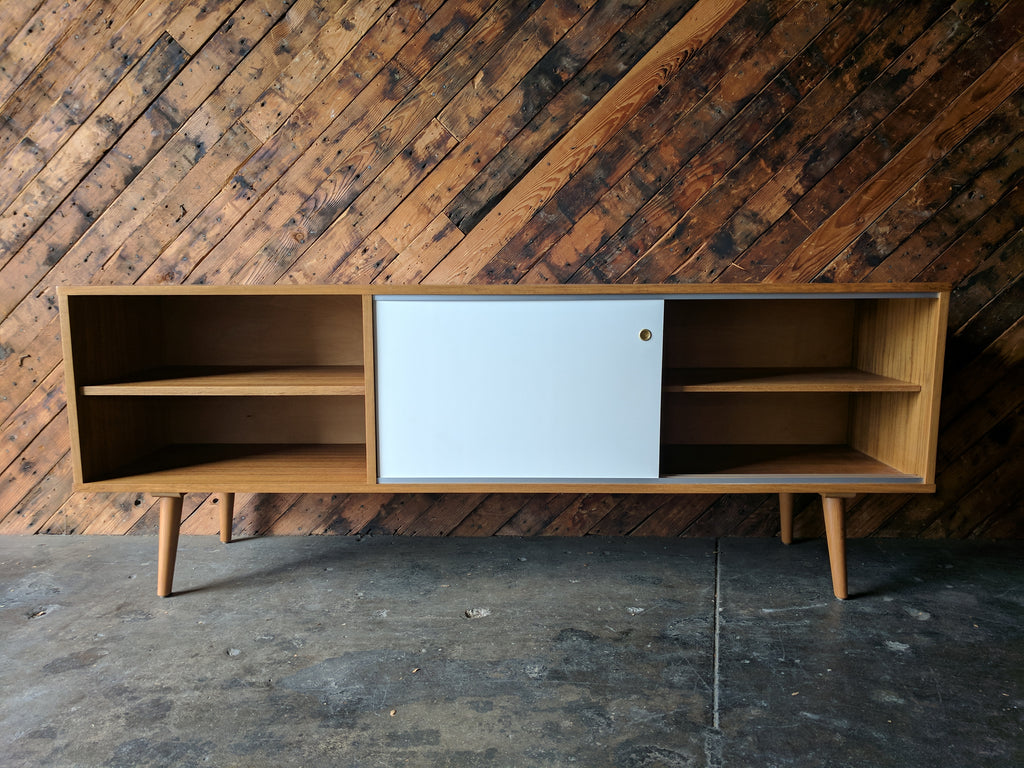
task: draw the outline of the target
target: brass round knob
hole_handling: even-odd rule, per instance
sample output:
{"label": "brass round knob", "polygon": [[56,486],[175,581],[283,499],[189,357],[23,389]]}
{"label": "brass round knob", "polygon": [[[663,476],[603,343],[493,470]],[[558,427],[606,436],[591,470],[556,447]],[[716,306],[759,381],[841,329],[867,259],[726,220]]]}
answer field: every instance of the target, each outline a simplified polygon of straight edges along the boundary
{"label": "brass round knob", "polygon": [[642,341],[649,341],[652,337],[652,332],[648,329],[645,328],[640,331],[639,336]]}

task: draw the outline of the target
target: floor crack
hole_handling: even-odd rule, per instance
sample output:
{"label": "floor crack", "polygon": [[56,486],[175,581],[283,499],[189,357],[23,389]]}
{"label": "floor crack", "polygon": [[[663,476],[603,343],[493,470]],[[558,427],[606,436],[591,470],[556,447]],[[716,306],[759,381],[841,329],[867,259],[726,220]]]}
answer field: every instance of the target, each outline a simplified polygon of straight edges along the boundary
{"label": "floor crack", "polygon": [[722,734],[720,728],[720,620],[721,598],[720,563],[720,540],[716,539],[714,553],[714,587],[713,610],[713,675],[712,698],[712,726],[706,734],[704,747],[705,755],[705,762],[708,768],[722,768]]}
{"label": "floor crack", "polygon": [[715,550],[714,573],[715,577],[713,619],[713,728],[719,729],[720,725],[720,614],[721,608],[720,559],[720,541],[716,540]]}

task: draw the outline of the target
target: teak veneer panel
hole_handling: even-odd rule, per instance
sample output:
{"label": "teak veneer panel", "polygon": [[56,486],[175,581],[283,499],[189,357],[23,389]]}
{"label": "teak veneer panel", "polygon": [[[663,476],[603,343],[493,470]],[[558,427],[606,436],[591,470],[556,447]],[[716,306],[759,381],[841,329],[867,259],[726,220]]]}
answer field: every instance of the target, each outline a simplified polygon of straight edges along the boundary
{"label": "teak veneer panel", "polygon": [[183,486],[211,491],[222,489],[228,492],[245,492],[271,487],[278,493],[324,491],[350,483],[361,489],[365,488],[365,446],[358,444],[184,444],[167,447],[124,466],[125,473],[102,484],[111,489],[129,490],[144,487],[163,493]]}
{"label": "teak veneer panel", "polygon": [[859,318],[857,365],[861,369],[921,385],[920,394],[910,396],[884,393],[870,394],[857,400],[851,433],[852,445],[906,472],[920,475],[933,483],[944,346],[927,342],[942,334],[948,310],[948,295],[942,294],[938,300],[929,302],[913,299],[870,302]]}
{"label": "teak veneer panel", "polygon": [[712,299],[671,302],[666,308],[666,326],[665,367],[670,368],[710,368],[851,367],[855,304],[848,300],[772,299],[771,312],[756,303],[728,303]]}
{"label": "teak veneer panel", "polygon": [[667,448],[663,459],[667,475],[713,476],[772,475],[852,475],[881,478],[904,477],[902,473],[892,467],[855,450],[833,445],[747,445],[738,447],[707,444],[703,445],[674,445]]}

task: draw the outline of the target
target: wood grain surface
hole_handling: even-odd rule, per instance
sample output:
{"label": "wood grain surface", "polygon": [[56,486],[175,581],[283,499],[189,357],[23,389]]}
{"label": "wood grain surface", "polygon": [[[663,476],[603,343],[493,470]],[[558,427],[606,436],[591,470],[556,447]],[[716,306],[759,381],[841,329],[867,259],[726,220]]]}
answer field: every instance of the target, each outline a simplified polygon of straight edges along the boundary
{"label": "wood grain surface", "polygon": [[[4,4],[0,37],[0,533],[118,533],[155,531],[159,505],[137,487],[113,494],[73,494],[56,288],[60,285],[277,284],[710,283],[951,282],[935,495],[866,495],[848,502],[850,536],[1024,537],[1021,409],[1024,393],[1024,0],[929,0],[897,3],[685,0],[426,0],[416,4],[376,0],[37,0]],[[239,494],[235,534],[296,533],[447,535],[772,535],[778,531],[777,498],[767,495],[673,497],[662,494]],[[709,370],[678,385],[716,391],[833,388],[812,373],[787,381],[728,380]],[[184,532],[216,533],[217,497],[193,492],[183,501]],[[801,494],[794,505],[797,537],[822,534],[820,499]],[[862,385],[881,405],[894,396],[881,373]],[[344,375],[322,385],[348,392]],[[168,377],[166,387],[204,387]],[[904,447],[909,462],[923,447]]]}

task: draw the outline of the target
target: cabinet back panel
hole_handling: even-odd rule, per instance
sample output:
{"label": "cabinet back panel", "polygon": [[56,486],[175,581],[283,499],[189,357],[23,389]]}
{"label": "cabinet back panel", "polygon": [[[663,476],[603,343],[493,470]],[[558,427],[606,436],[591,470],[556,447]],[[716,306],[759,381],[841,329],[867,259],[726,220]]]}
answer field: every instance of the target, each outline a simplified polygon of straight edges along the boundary
{"label": "cabinet back panel", "polygon": [[79,398],[78,407],[78,443],[73,446],[76,480],[88,482],[108,478],[122,468],[158,447],[155,443],[162,429],[163,414],[148,407],[149,403],[139,398],[105,397]]}
{"label": "cabinet back panel", "polygon": [[160,296],[164,343],[163,365],[363,365],[362,303],[359,296],[294,295],[286,296]]}
{"label": "cabinet back panel", "polygon": [[70,296],[67,301],[73,365],[76,385],[82,386],[124,379],[158,365],[164,344],[159,308],[151,298],[143,296]]}
{"label": "cabinet back panel", "polygon": [[167,415],[163,437],[165,443],[289,443],[332,444],[365,442],[365,424],[362,398],[350,396],[306,397],[241,397],[178,397],[158,398]]}
{"label": "cabinet back panel", "polygon": [[813,299],[724,299],[702,300],[666,300],[664,364],[668,368],[685,367],[720,368],[729,367],[825,367],[850,365],[853,355],[854,301],[846,299],[817,300]]}
{"label": "cabinet back panel", "polygon": [[666,395],[663,400],[661,444],[846,444],[848,437],[849,396],[845,394],[771,393],[740,394],[695,393]]}

